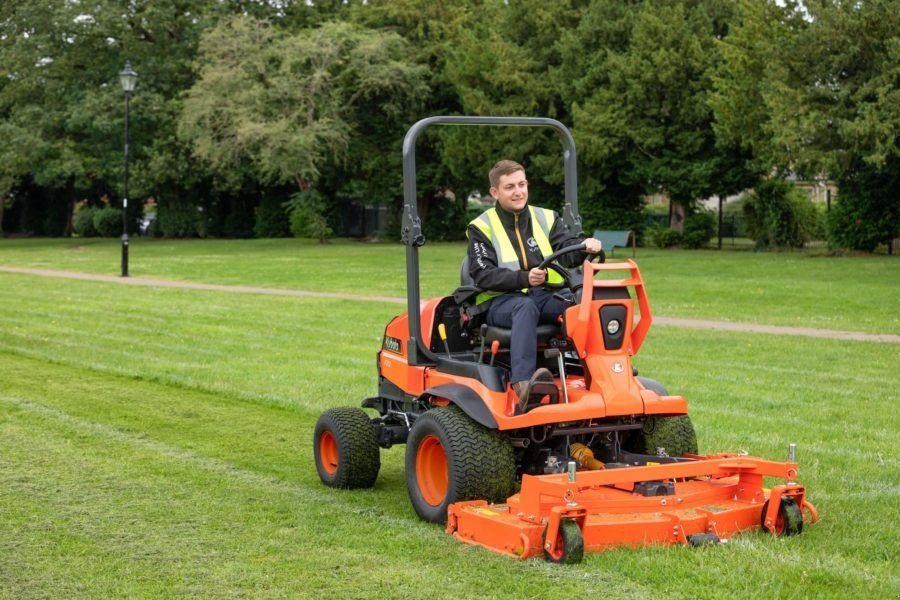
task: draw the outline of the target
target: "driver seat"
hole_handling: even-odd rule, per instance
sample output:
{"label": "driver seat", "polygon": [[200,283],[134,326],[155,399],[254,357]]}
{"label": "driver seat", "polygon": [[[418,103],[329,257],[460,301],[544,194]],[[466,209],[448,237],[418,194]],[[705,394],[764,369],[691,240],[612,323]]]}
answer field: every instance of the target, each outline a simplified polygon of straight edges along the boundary
{"label": "driver seat", "polygon": [[[506,349],[510,348],[511,329],[486,324],[484,320],[484,308],[480,308],[475,305],[475,298],[484,291],[475,285],[469,270],[469,258],[467,254],[462,260],[460,272],[460,285],[453,293],[454,300],[462,307],[468,318],[469,328],[477,330],[479,325],[486,346],[490,347],[495,340],[500,342],[500,349]],[[562,324],[539,324],[536,329],[538,347],[565,347],[566,341]]]}

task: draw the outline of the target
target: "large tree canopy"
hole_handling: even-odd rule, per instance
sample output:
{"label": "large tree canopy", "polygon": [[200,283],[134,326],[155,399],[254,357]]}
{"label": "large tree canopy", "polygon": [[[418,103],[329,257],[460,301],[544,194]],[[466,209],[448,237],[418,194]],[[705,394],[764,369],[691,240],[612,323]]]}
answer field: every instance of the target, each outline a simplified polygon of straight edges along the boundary
{"label": "large tree canopy", "polygon": [[225,185],[238,185],[243,177],[254,176],[264,183],[292,183],[305,192],[318,178],[325,161],[345,159],[357,124],[356,113],[367,105],[375,107],[387,117],[402,113],[424,93],[422,70],[404,60],[405,43],[397,34],[372,32],[341,21],[294,33],[277,29],[265,21],[239,15],[222,22],[203,37],[200,48],[200,78],[186,98],[180,122],[180,135],[192,144],[194,152]]}
{"label": "large tree canopy", "polygon": [[[891,0],[823,0],[813,3],[773,0],[459,0],[279,1],[97,0],[53,3],[23,0],[0,7],[0,195],[16,189],[16,227],[38,233],[62,233],[74,199],[107,197],[118,203],[122,185],[122,94],[115,76],[128,59],[140,75],[131,111],[132,195],[158,198],[162,207],[180,203],[196,219],[197,206],[219,211],[213,220],[239,223],[253,218],[257,206],[280,207],[287,190],[315,188],[332,207],[331,220],[347,203],[393,203],[400,197],[400,140],[413,121],[435,114],[552,116],[573,127],[579,151],[580,197],[586,226],[642,228],[642,195],[661,190],[686,207],[703,197],[733,193],[761,178],[790,171],[836,179],[844,188],[842,213],[854,223],[888,222],[888,227],[871,226],[865,248],[898,234],[892,175],[900,163],[897,134],[900,124],[900,14]],[[494,160],[507,156],[525,162],[540,202],[553,206],[562,182],[558,141],[550,132],[449,128],[430,130],[419,143],[422,202],[441,204],[448,188],[460,195],[484,187],[484,173]]]}

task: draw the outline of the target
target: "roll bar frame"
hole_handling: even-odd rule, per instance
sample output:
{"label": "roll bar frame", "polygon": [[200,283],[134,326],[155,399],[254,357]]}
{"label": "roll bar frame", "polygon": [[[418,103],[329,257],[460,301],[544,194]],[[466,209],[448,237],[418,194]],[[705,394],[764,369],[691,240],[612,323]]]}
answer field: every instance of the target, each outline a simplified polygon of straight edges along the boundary
{"label": "roll bar frame", "polygon": [[435,116],[422,119],[410,127],[403,141],[403,187],[404,199],[401,240],[406,245],[407,271],[407,296],[409,331],[407,359],[409,365],[435,364],[448,359],[432,353],[421,338],[419,268],[418,249],[425,241],[417,211],[416,141],[425,129],[433,125],[502,126],[548,127],[557,131],[561,136],[563,144],[565,199],[562,218],[564,226],[576,234],[582,233],[581,220],[578,210],[577,197],[577,166],[574,138],[567,127],[555,119],[534,117],[485,117],[463,116]]}

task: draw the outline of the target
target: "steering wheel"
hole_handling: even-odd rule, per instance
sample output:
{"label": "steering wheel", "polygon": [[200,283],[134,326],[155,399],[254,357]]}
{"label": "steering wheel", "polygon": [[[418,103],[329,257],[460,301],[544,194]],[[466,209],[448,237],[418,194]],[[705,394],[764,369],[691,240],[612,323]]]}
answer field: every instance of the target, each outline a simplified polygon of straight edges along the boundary
{"label": "steering wheel", "polygon": [[[573,277],[569,270],[559,264],[556,260],[565,255],[576,252],[583,252],[585,248],[584,242],[562,248],[553,253],[542,261],[536,268],[545,269],[550,267],[562,276],[563,282],[555,284],[544,281],[543,287],[554,290],[567,288],[571,288],[573,283]],[[601,263],[605,262],[605,252],[601,249],[600,253],[596,255]]]}

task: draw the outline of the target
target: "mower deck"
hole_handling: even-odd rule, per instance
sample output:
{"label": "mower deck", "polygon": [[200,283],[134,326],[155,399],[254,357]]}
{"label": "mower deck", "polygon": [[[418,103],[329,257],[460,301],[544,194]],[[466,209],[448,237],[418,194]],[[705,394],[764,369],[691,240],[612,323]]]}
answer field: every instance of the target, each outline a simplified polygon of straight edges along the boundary
{"label": "mower deck", "polygon": [[[776,534],[800,533],[803,510],[809,511],[814,522],[817,518],[816,510],[805,498],[805,488],[793,481],[797,474],[797,462],[778,463],[744,455],[719,454],[687,457],[676,462],[590,471],[575,472],[571,463],[569,473],[523,476],[521,490],[504,504],[490,505],[482,499],[450,505],[447,532],[463,542],[482,546],[497,552],[520,558],[543,554],[554,562],[578,562],[581,551],[600,551],[617,546],[637,546],[680,543],[696,545],[726,539],[742,531],[762,527]],[[768,489],[763,487],[763,477],[783,478],[787,483]],[[799,514],[799,521],[784,516],[782,504],[793,505],[793,515]],[[578,553],[577,560],[561,560],[571,553]]]}

